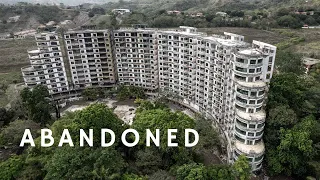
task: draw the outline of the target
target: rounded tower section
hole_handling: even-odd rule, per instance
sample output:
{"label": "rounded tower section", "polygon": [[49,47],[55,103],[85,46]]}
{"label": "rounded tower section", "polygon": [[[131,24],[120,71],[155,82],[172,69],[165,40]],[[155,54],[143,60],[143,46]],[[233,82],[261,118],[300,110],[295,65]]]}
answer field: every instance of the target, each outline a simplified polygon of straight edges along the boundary
{"label": "rounded tower section", "polygon": [[254,172],[261,168],[265,147],[262,139],[266,115],[263,109],[266,94],[267,84],[262,80],[263,55],[255,49],[248,49],[242,50],[234,54],[233,70],[233,74],[235,91],[234,96],[235,102],[235,112],[234,145],[234,161],[242,154],[247,156]]}

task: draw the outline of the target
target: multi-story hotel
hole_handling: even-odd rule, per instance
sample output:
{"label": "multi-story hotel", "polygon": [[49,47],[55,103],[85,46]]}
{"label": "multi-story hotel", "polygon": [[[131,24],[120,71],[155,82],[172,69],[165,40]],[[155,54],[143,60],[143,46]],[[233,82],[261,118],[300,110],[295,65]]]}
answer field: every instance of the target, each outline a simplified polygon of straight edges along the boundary
{"label": "multi-story hotel", "polygon": [[225,33],[224,36],[207,36],[201,33],[197,33],[195,28],[182,27],[183,31],[157,31],[159,74],[159,89],[163,91],[171,91],[182,99],[182,103],[202,113],[207,117],[211,119],[215,119],[222,132],[225,133],[228,143],[229,162],[233,162],[241,154],[245,154],[249,159],[254,171],[260,169],[263,158],[264,150],[264,146],[262,139],[265,117],[265,113],[263,107],[266,96],[267,84],[270,80],[272,74],[276,51],[276,47],[262,42],[253,41],[251,45],[244,42],[244,37],[235,34]]}
{"label": "multi-story hotel", "polygon": [[73,88],[95,87],[99,86],[102,87],[111,85],[116,83],[115,63],[113,57],[113,46],[112,35],[109,30],[87,30],[83,31],[69,31],[64,34],[64,39],[67,51],[71,74],[72,80]]}
{"label": "multi-story hotel", "polygon": [[[259,41],[254,41],[250,44],[245,42],[243,36],[225,32],[223,36],[213,35],[209,36],[203,33],[197,32],[197,28],[187,27],[180,27],[180,29],[170,30],[146,29],[121,29],[112,31],[102,30],[69,31],[65,33],[64,38],[72,79],[73,88],[100,86],[114,84],[138,86],[144,88],[147,92],[170,93],[182,104],[202,114],[209,119],[213,120],[214,124],[227,141],[228,162],[232,163],[242,154],[247,156],[254,172],[260,169],[265,149],[262,139],[265,119],[264,103],[267,96],[268,84],[272,75],[276,51],[276,47]],[[30,84],[25,74],[25,69],[23,69],[26,84]],[[33,82],[40,82],[37,73]],[[65,76],[65,68],[61,73]]]}
{"label": "multi-story hotel", "polygon": [[31,88],[38,84],[42,84],[47,86],[50,94],[52,94],[69,90],[68,79],[67,81],[66,71],[63,60],[59,39],[57,34],[53,33],[40,33],[35,36],[36,42],[39,49],[28,51],[29,59],[32,66],[22,68],[22,72],[24,80],[26,85]]}
{"label": "multi-story hotel", "polygon": [[132,85],[141,87],[147,90],[152,91],[158,89],[158,64],[157,53],[156,30],[136,29],[121,29],[114,31],[115,53],[115,57],[117,65],[118,78],[119,84],[124,85]]}

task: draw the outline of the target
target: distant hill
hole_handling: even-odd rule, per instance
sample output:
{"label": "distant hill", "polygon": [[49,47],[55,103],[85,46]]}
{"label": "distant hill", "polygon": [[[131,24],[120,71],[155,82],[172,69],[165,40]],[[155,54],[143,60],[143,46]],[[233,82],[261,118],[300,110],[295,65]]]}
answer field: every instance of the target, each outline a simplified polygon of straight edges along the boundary
{"label": "distant hill", "polygon": [[[68,9],[66,10],[61,9],[56,6],[34,5],[29,4],[22,6],[0,6],[0,33],[4,33],[21,31],[27,29],[33,29],[37,28],[40,24],[44,24],[50,21],[54,21],[58,23],[62,21],[68,20],[72,20],[76,19],[76,20],[80,21],[85,18],[83,12],[82,14],[77,10]],[[21,16],[16,22],[9,22],[9,18],[14,16]]]}
{"label": "distant hill", "polygon": [[199,10],[206,11],[211,9],[214,10],[247,10],[264,9],[284,7],[319,7],[320,3],[320,0],[132,0],[131,3],[135,3],[140,5],[137,7],[152,7],[157,9],[176,10],[185,11],[190,10],[188,11]]}
{"label": "distant hill", "polygon": [[36,4],[36,3],[43,4],[50,4],[50,5],[54,4],[58,4],[62,3],[66,5],[79,5],[85,3],[97,4],[101,4],[109,2],[117,2],[117,0],[1,0],[1,3],[8,4],[15,4],[19,2],[26,2]]}
{"label": "distant hill", "polygon": [[78,5],[86,3],[95,4],[106,4],[111,2],[120,4],[120,6],[127,7],[131,5],[138,8],[143,7],[148,7],[152,6],[158,9],[165,9],[188,10],[199,10],[216,9],[221,8],[241,10],[254,9],[260,9],[273,7],[284,6],[286,7],[291,6],[320,6],[320,0],[1,0],[0,4],[1,3],[8,4],[14,4],[20,2],[26,2],[36,4],[36,3],[45,4],[58,4],[62,3],[66,5]]}

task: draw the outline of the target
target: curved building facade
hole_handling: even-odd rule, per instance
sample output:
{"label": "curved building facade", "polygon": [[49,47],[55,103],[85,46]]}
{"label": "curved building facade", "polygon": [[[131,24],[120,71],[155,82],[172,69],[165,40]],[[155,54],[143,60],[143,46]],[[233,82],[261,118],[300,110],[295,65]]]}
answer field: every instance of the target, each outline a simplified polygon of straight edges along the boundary
{"label": "curved building facade", "polygon": [[30,62],[31,66],[25,67],[21,69],[24,80],[26,85],[31,88],[38,84],[42,84],[47,86],[50,94],[52,94],[64,91],[68,91],[69,87],[64,63],[60,44],[58,35],[54,33],[40,33],[35,36],[35,38],[38,48],[37,50],[28,51],[28,55]]}
{"label": "curved building facade", "polygon": [[[214,124],[219,127],[219,131],[227,138],[228,162],[232,163],[242,154],[247,156],[254,171],[260,170],[265,148],[262,140],[266,115],[264,111],[264,107],[268,89],[268,83],[272,76],[276,50],[275,46],[254,40],[251,44],[244,42],[244,36],[228,33],[222,35],[208,35],[198,32],[196,28],[180,26],[180,29],[167,30],[151,29],[137,29],[129,28],[114,30],[97,30],[69,31],[65,33],[64,38],[70,68],[72,80],[69,84],[74,84],[82,87],[101,86],[108,84],[130,85],[142,87],[148,92],[159,93],[170,93],[179,98],[179,102],[201,113],[206,117],[214,120]],[[28,69],[22,69],[27,86],[29,82],[25,73]],[[31,55],[29,60],[33,62]]]}

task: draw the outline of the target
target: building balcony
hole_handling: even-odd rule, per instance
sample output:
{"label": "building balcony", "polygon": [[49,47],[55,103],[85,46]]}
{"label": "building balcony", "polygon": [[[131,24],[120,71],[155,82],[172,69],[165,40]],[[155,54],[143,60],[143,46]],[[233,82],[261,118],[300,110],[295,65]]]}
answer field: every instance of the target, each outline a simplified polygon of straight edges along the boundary
{"label": "building balcony", "polygon": [[241,142],[237,140],[235,140],[234,143],[235,149],[241,154],[245,154],[247,156],[254,157],[263,155],[265,151],[265,146],[262,140],[261,142],[260,142],[254,145],[248,145]]}
{"label": "building balcony", "polygon": [[241,81],[237,80],[236,83],[237,84],[243,87],[252,88],[264,88],[268,85],[264,82],[262,81],[249,82]]}
{"label": "building balcony", "polygon": [[236,123],[235,132],[236,135],[241,138],[245,140],[249,140],[253,141],[254,140],[258,140],[262,139],[263,134],[263,130],[259,131],[251,131]]}
{"label": "building balcony", "polygon": [[239,118],[244,120],[248,122],[253,122],[251,121],[258,122],[264,122],[266,117],[266,115],[265,111],[262,110],[258,112],[254,113],[248,113],[238,110],[236,110],[236,117],[240,117]]}
{"label": "building balcony", "polygon": [[[254,132],[252,133],[258,132],[262,132],[264,130],[264,126],[265,126],[264,122],[249,122],[240,118],[236,118],[235,125],[238,129],[248,132]],[[258,135],[259,137],[261,136],[259,135]]]}

